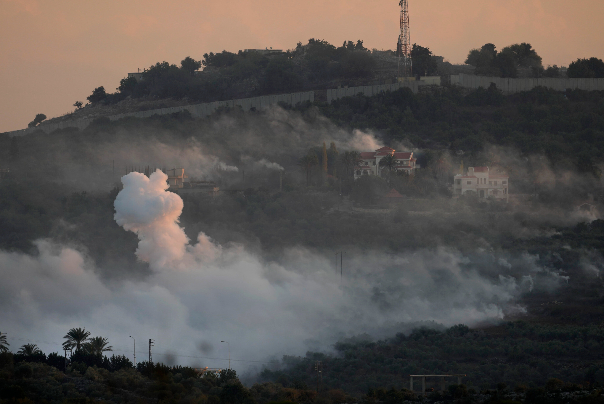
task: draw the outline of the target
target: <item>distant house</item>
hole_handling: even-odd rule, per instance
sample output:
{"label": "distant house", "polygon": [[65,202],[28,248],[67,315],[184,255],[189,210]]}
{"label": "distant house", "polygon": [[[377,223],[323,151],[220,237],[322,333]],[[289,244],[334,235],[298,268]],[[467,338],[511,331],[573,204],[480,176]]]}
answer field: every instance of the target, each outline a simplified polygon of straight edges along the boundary
{"label": "distant house", "polygon": [[143,72],[135,72],[133,73],[128,73],[127,76],[128,78],[132,77],[136,79],[137,82],[141,82],[139,81],[143,80]]}
{"label": "distant house", "polygon": [[184,168],[174,168],[166,170],[166,174],[168,175],[168,184],[171,189],[181,189],[185,187],[185,181],[188,177],[184,174]]}
{"label": "distant house", "polygon": [[397,152],[393,149],[388,147],[383,147],[372,152],[360,152],[360,160],[354,171],[354,178],[355,180],[364,175],[373,175],[380,176],[384,168],[379,165],[380,162],[383,158],[391,155],[395,157],[396,161],[396,166],[394,167],[396,171],[403,171],[409,174],[413,172],[416,168],[416,160],[413,156],[413,152]]}
{"label": "distant house", "polygon": [[509,201],[509,176],[502,174],[491,173],[489,167],[468,167],[466,174],[458,174],[454,176],[453,193],[454,197],[460,196],[469,193],[475,193],[481,199],[493,198],[493,199]]}

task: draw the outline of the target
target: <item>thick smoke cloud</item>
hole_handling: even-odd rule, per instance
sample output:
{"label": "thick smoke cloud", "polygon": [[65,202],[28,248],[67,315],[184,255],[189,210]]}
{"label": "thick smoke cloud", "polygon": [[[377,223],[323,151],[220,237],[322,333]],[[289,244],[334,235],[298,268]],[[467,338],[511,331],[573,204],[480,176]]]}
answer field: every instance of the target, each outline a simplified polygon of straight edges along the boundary
{"label": "thick smoke cloud", "polygon": [[[343,277],[333,261],[301,247],[286,249],[280,263],[266,262],[236,245],[218,246],[201,233],[195,244],[190,244],[177,222],[183,206],[180,197],[166,190],[164,173],[156,172],[149,178],[135,172],[122,178],[124,187],[115,200],[115,220],[127,230],[135,232],[140,240],[137,256],[151,265],[154,274],[142,282],[102,283],[83,253],[45,241],[38,242],[39,256],[0,252],[0,275],[5,281],[0,286],[1,303],[0,322],[14,334],[48,342],[38,344],[48,352],[59,349],[62,336],[69,327],[81,326],[109,338],[117,353],[130,353],[128,335],[156,339],[157,353],[169,353],[178,363],[209,366],[224,366],[225,362],[203,357],[227,358],[218,341],[229,340],[233,358],[244,360],[260,360],[285,354],[302,354],[308,349],[327,349],[340,338],[366,333],[379,337],[410,329],[405,323],[433,321],[447,325],[459,323],[473,324],[499,320],[507,313],[523,311],[515,302],[519,295],[533,287],[555,287],[560,280],[557,274],[549,274],[529,256],[514,259],[478,251],[475,257],[468,257],[453,249],[441,248],[400,255],[386,255],[376,252],[344,254]],[[234,362],[237,369],[245,370],[244,362]]]}

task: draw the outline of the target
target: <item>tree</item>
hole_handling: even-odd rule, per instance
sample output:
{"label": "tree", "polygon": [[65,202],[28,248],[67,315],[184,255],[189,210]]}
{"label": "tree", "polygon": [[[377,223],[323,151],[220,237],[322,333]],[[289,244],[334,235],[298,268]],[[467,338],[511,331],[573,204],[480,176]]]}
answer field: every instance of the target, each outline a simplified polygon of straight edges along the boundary
{"label": "tree", "polygon": [[390,178],[390,176],[395,169],[397,163],[396,158],[394,155],[389,155],[387,156],[382,158],[379,163],[379,166],[382,167],[388,171],[388,175]]}
{"label": "tree", "polygon": [[542,59],[536,52],[529,43],[522,43],[520,44],[514,44],[504,48],[502,50],[500,53],[506,53],[510,55],[514,62],[517,67],[530,68],[538,68],[542,67]]}
{"label": "tree", "polygon": [[354,168],[358,165],[361,160],[359,152],[353,151],[347,151],[343,153],[341,159],[342,165],[344,166],[347,177],[353,174]]}
{"label": "tree", "polygon": [[83,103],[81,101],[77,101],[72,105],[77,108],[75,109],[77,110],[81,109],[83,107]]}
{"label": "tree", "polygon": [[101,86],[94,89],[91,95],[87,97],[87,100],[94,104],[95,103],[99,102],[107,98],[107,95],[103,86]]}
{"label": "tree", "polygon": [[108,339],[103,337],[98,336],[91,338],[87,342],[83,344],[84,350],[88,353],[93,355],[102,356],[103,352],[112,351],[112,347],[108,345]]}
{"label": "tree", "polygon": [[43,121],[47,118],[45,114],[37,114],[34,119],[34,120],[29,123],[28,126],[29,127],[35,127],[37,126]]}
{"label": "tree", "polygon": [[302,79],[295,73],[293,62],[285,56],[278,56],[271,59],[266,68],[263,80],[262,82],[263,90],[268,93],[291,92],[299,90],[302,86]]}
{"label": "tree", "polygon": [[338,159],[338,151],[336,147],[335,142],[331,142],[329,150],[327,150],[327,158],[329,170],[331,173],[331,175],[336,176],[337,172],[336,168]]}
{"label": "tree", "polygon": [[135,77],[126,77],[121,80],[120,83],[119,87],[117,89],[120,93],[125,95],[129,95],[133,93],[138,83]]}
{"label": "tree", "polygon": [[73,328],[68,331],[68,332],[63,338],[67,339],[63,344],[64,349],[68,349],[69,350],[75,348],[76,352],[80,350],[88,338],[91,333],[82,328]]}
{"label": "tree", "polygon": [[0,353],[8,352],[8,348],[10,344],[7,341],[6,335],[2,334],[0,334]]}
{"label": "tree", "polygon": [[427,48],[420,46],[416,44],[413,44],[411,52],[411,56],[413,65],[413,71],[416,76],[431,76],[437,74],[437,65],[436,61],[432,57],[432,52]]}
{"label": "tree", "polygon": [[604,62],[600,59],[593,57],[589,59],[579,59],[569,65],[567,72],[568,78],[604,78]]}
{"label": "tree", "polygon": [[299,165],[305,169],[306,173],[306,178],[307,186],[311,185],[310,184],[310,177],[311,171],[313,167],[318,165],[319,163],[318,159],[315,153],[313,152],[309,152],[308,154],[303,157],[299,160],[298,165]]}
{"label": "tree", "polygon": [[202,65],[202,61],[197,61],[192,58],[188,56],[186,58],[181,61],[181,69],[187,72],[192,76],[194,75],[196,71],[200,69]]}
{"label": "tree", "polygon": [[328,160],[326,144],[327,143],[323,142],[322,151],[322,156],[321,161],[322,167],[322,171],[324,175],[327,175],[328,171]]}
{"label": "tree", "polygon": [[477,68],[487,68],[491,66],[493,61],[497,55],[496,46],[491,43],[487,43],[480,48],[482,49],[472,49],[469,53],[465,63],[473,66]]}
{"label": "tree", "polygon": [[18,354],[21,354],[27,356],[31,356],[35,355],[43,353],[42,352],[36,344],[25,344],[19,349]]}

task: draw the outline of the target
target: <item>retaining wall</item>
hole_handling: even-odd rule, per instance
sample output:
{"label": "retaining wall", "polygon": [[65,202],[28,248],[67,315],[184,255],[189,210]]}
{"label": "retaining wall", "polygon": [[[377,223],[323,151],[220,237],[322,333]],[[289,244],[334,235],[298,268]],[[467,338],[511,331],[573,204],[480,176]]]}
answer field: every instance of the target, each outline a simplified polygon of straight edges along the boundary
{"label": "retaining wall", "polygon": [[[107,117],[112,121],[118,120],[127,117],[146,118],[155,115],[166,115],[180,112],[186,110],[190,112],[192,116],[200,118],[208,116],[212,114],[218,109],[222,107],[234,108],[236,106],[241,107],[244,111],[248,111],[253,108],[258,109],[263,109],[281,102],[286,104],[292,106],[305,102],[314,102],[314,91],[288,94],[263,96],[243,99],[222,101],[150,110],[113,115]],[[79,119],[53,123],[43,123],[37,127],[8,132],[9,136],[19,136],[31,133],[38,130],[49,133],[59,129],[72,128],[84,129],[91,123],[93,119]]]}
{"label": "retaining wall", "polygon": [[465,88],[476,89],[480,87],[488,88],[492,82],[505,94],[510,94],[525,91],[529,91],[538,86],[546,87],[558,91],[564,91],[568,89],[579,89],[589,91],[595,91],[597,90],[604,91],[604,79],[599,79],[577,78],[573,79],[553,78],[532,78],[518,79],[480,76],[463,74],[451,75],[451,85],[457,85]]}
{"label": "retaining wall", "polygon": [[367,96],[371,96],[379,94],[381,92],[395,91],[401,88],[410,88],[414,93],[418,93],[419,89],[419,86],[426,85],[426,83],[415,81],[410,81],[406,82],[399,82],[392,84],[353,87],[333,89],[327,89],[327,102],[330,103],[335,100],[345,97],[354,96],[360,94]]}

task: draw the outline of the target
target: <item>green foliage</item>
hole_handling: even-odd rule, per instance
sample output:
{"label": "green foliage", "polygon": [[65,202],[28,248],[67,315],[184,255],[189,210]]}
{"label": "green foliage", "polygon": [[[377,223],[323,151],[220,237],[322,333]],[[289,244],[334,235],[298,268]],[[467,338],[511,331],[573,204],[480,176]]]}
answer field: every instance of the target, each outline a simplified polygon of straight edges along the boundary
{"label": "green foliage", "polygon": [[88,101],[93,104],[98,103],[106,99],[107,98],[107,94],[103,86],[101,86],[94,89],[91,95],[87,97]]}
{"label": "green foliage", "polygon": [[118,88],[117,89],[120,93],[127,96],[133,94],[137,86],[137,81],[135,77],[129,77],[122,79]]}
{"label": "green foliage", "polygon": [[63,348],[68,350],[75,349],[76,351],[80,351],[84,344],[88,339],[91,333],[82,328],[71,328],[63,338],[66,340],[63,344]]}
{"label": "green foliage", "polygon": [[518,72],[518,68],[525,68],[542,69],[541,57],[536,52],[529,43],[514,44],[504,48],[498,53],[494,44],[489,43],[484,45],[479,49],[472,49],[469,53],[465,63],[476,67],[475,73],[480,75],[506,77],[513,78],[517,77]]}
{"label": "green foliage", "polygon": [[433,54],[428,48],[423,47],[416,44],[413,44],[411,52],[411,56],[413,64],[413,73],[417,76],[432,76],[437,74],[437,65],[436,61],[432,58]]}
{"label": "green foliage", "polygon": [[593,57],[589,59],[579,59],[569,65],[567,72],[568,78],[604,78],[604,60]]}
{"label": "green foliage", "polygon": [[262,84],[263,88],[266,93],[285,93],[298,91],[302,86],[302,79],[295,73],[293,63],[287,56],[278,56],[271,59],[266,68],[264,74],[264,78]]}
{"label": "green foliage", "polygon": [[187,72],[192,76],[194,75],[196,71],[200,69],[202,65],[202,61],[197,61],[192,58],[188,56],[186,58],[181,61],[181,69]]}
{"label": "green foliage", "polygon": [[9,351],[9,348],[7,348],[11,345],[7,342],[7,338],[6,335],[0,334],[0,353],[4,353]]}
{"label": "green foliage", "polygon": [[29,123],[28,126],[29,127],[34,127],[38,126],[41,122],[47,119],[46,115],[44,114],[37,114],[34,119],[34,120]]}

